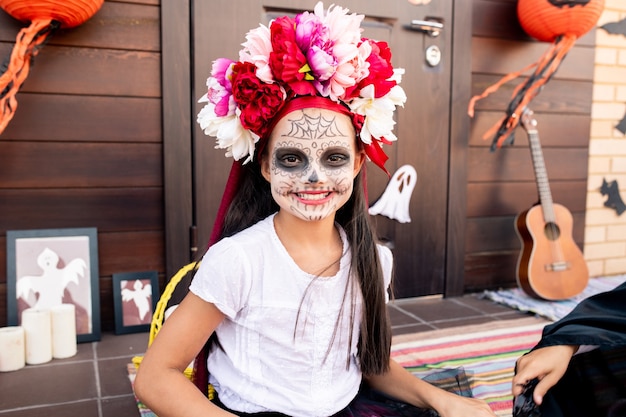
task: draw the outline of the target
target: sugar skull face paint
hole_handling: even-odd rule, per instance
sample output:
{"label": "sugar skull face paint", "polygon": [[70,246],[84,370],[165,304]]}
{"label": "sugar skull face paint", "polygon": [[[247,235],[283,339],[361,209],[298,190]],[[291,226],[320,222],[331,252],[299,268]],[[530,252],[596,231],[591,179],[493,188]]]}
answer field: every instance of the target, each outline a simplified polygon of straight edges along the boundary
{"label": "sugar skull face paint", "polygon": [[349,200],[353,187],[353,181],[361,166],[363,157],[356,150],[355,132],[351,122],[347,116],[325,109],[307,109],[291,112],[277,123],[270,139],[268,156],[263,164],[264,177],[270,181],[273,198],[282,209],[301,219],[309,221],[322,220],[333,214]]}

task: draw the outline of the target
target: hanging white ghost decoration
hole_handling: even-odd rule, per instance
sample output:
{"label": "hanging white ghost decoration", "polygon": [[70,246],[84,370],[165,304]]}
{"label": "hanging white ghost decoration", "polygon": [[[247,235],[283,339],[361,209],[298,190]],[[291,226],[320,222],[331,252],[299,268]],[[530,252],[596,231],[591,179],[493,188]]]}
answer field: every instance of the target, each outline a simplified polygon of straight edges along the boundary
{"label": "hanging white ghost decoration", "polygon": [[407,223],[411,221],[409,211],[410,199],[416,183],[417,175],[416,171],[410,164],[402,166],[394,173],[381,197],[369,208],[369,214],[374,215],[380,214],[395,220],[401,223]]}

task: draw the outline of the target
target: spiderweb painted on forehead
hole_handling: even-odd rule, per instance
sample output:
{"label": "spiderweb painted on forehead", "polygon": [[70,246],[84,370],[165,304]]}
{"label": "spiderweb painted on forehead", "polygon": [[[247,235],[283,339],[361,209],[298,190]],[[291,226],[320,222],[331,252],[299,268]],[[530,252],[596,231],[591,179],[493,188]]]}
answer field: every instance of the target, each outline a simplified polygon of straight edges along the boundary
{"label": "spiderweb painted on forehead", "polygon": [[308,108],[316,108],[330,110],[350,117],[357,135],[360,133],[360,127],[354,124],[353,114],[346,106],[333,101],[329,99],[317,96],[304,96],[291,100],[286,103],[272,120],[270,125],[268,127],[266,136],[260,139],[259,143],[257,146],[257,157],[263,154],[262,153],[269,140],[269,138],[277,123],[288,114],[298,110],[302,110]]}

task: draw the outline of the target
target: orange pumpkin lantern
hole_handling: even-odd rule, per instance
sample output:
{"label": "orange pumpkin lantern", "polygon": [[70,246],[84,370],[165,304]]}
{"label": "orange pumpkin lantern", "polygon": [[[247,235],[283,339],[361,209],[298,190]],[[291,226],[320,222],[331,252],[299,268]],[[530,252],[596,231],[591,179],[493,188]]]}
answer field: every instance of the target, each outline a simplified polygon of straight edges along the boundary
{"label": "orange pumpkin lantern", "polygon": [[585,34],[595,26],[604,8],[604,0],[518,0],[517,13],[519,21],[524,31],[537,40],[545,42],[552,42],[550,48],[542,55],[538,61],[519,71],[508,74],[495,84],[489,87],[480,95],[475,96],[471,99],[468,110],[469,115],[473,118],[475,102],[494,92],[503,84],[517,77],[522,73],[534,67],[534,71],[527,80],[515,88],[505,116],[484,134],[483,139],[493,136],[492,150],[497,147],[501,147],[503,143],[512,141],[512,133],[519,123],[521,114],[525,108],[557,70],[566,55],[574,45],[577,39]]}
{"label": "orange pumpkin lantern", "polygon": [[83,23],[93,16],[101,7],[104,0],[0,0],[0,7],[13,17],[24,22],[30,22],[29,26],[21,30],[17,35],[16,42],[11,54],[6,71],[0,75],[0,134],[2,133],[15,113],[17,106],[16,95],[28,74],[32,59],[38,52],[42,44],[59,28],[72,28]]}

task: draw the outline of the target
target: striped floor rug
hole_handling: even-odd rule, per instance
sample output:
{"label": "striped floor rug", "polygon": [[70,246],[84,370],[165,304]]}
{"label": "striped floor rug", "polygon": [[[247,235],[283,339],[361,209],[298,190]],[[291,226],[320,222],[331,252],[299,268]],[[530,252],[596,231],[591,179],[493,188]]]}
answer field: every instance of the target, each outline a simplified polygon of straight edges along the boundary
{"label": "striped floor rug", "polygon": [[515,360],[528,351],[539,341],[543,327],[551,321],[536,317],[527,317],[519,319],[494,321],[490,323],[423,332],[409,335],[394,336],[392,348],[392,357],[398,362],[417,376],[422,378],[431,373],[443,369],[452,369],[463,367],[470,378],[474,397],[484,399],[499,417],[512,417],[512,405],[511,382]]}

